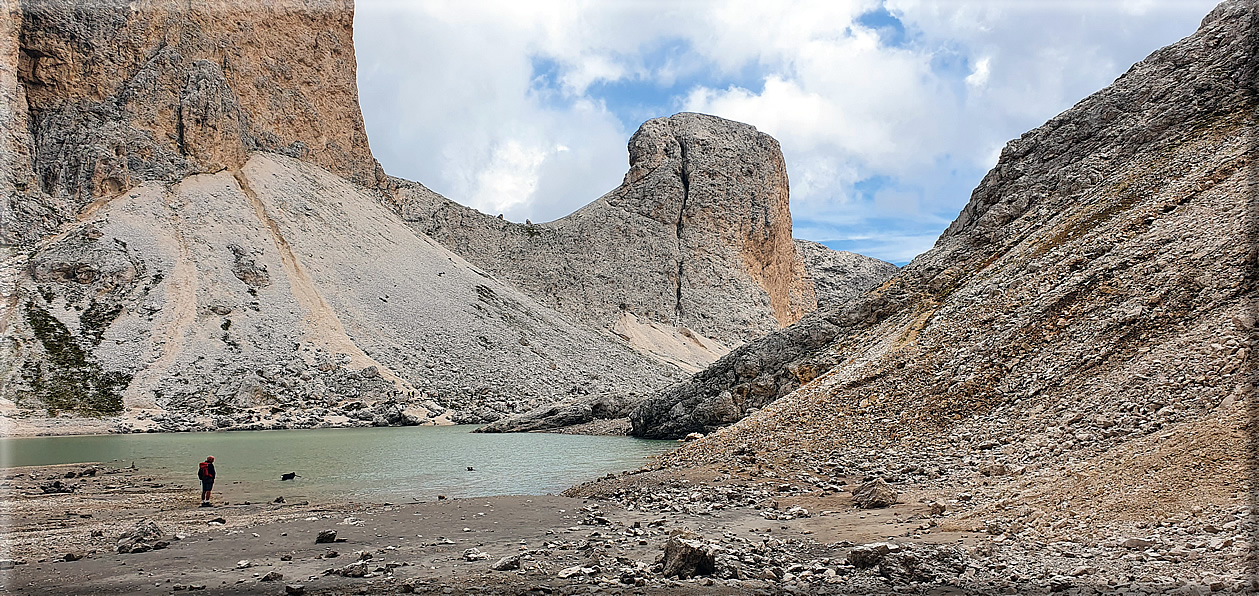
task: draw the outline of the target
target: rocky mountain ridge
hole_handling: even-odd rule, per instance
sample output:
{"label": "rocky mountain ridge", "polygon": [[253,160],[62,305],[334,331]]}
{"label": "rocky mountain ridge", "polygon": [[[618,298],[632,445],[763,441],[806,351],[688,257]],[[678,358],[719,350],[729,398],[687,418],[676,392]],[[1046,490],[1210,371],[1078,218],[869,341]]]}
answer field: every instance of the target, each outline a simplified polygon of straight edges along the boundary
{"label": "rocky mountain ridge", "polygon": [[792,243],[785,168],[776,141],[746,125],[691,113],[650,121],[630,140],[631,170],[623,187],[567,218],[539,226],[509,224],[447,201],[417,184],[386,177],[370,154],[357,104],[351,3],[338,0],[289,0],[257,6],[237,1],[74,4],[55,0],[3,1],[0,108],[18,126],[7,128],[0,159],[6,166],[0,222],[4,291],[0,411],[9,433],[138,430],[242,429],[486,421],[577,397],[628,405],[715,359],[734,345],[792,321],[813,307],[812,284]]}
{"label": "rocky mountain ridge", "polygon": [[3,109],[19,126],[6,129],[3,225],[5,298],[0,403],[6,433],[277,428],[485,421],[578,393],[628,394],[665,383],[680,372],[628,350],[619,341],[572,323],[405,226],[370,189],[387,182],[367,146],[357,102],[350,2],[288,0],[264,5],[227,1],[188,5],[176,2],[93,4],[36,0],[4,3]]}
{"label": "rocky mountain ridge", "polygon": [[844,305],[857,301],[865,293],[893,277],[900,270],[896,265],[853,252],[834,250],[822,244],[796,238],[794,244],[808,274],[814,281],[814,287],[819,309],[834,305]]}
{"label": "rocky mountain ridge", "polygon": [[[1008,144],[959,217],[934,246],[889,281],[848,307],[823,307],[797,324],[733,351],[703,372],[644,401],[630,416],[636,433],[657,438],[704,432],[640,471],[575,487],[566,495],[606,499],[633,509],[734,515],[744,506],[779,524],[805,514],[825,518],[812,528],[846,531],[835,510],[863,506],[861,498],[872,485],[896,497],[886,533],[849,551],[848,563],[857,569],[878,564],[878,580],[865,586],[857,573],[782,566],[759,575],[783,592],[818,593],[955,591],[974,594],[1046,593],[1253,593],[1257,590],[1255,541],[1259,374],[1254,363],[1259,301],[1256,144],[1259,2],[1226,1],[1209,13],[1195,34],[1152,54],[1106,88]],[[923,546],[947,538],[973,560],[965,565]],[[738,550],[729,531],[709,543]],[[886,558],[896,551],[912,553],[907,563]],[[740,574],[726,586],[747,586]]]}
{"label": "rocky mountain ridge", "polygon": [[403,222],[363,190],[320,168],[278,155],[258,153],[238,171],[189,176],[171,187],[148,182],[109,202],[33,254],[7,328],[12,356],[3,387],[13,415],[26,411],[88,415],[126,415],[123,424],[136,429],[187,430],[209,427],[242,429],[485,421],[579,393],[624,393],[667,382],[672,371],[537,304],[428,239],[411,233]]}
{"label": "rocky mountain ridge", "polygon": [[[672,436],[713,430],[819,379],[800,393],[811,395],[829,379],[852,378],[817,394],[868,395],[857,402],[875,404],[881,394],[928,400],[938,412],[975,407],[998,396],[1055,394],[1061,384],[1086,381],[1111,368],[1130,369],[1159,341],[1179,341],[1200,324],[1248,334],[1250,328],[1229,321],[1250,307],[1249,199],[1254,97],[1251,4],[1227,2],[1206,18],[1197,34],[1152,54],[1105,89],[1006,146],[997,165],[976,188],[968,205],[932,248],[860,301],[816,310],[798,324],[741,347],[690,380],[650,400],[633,416],[637,435]],[[926,378],[939,378],[931,392],[910,391]]]}
{"label": "rocky mountain ridge", "polygon": [[[1259,283],[1255,203],[1259,7],[1252,1],[1223,3],[1208,15],[1196,33],[1149,56],[1108,87],[1006,146],[997,165],[974,192],[970,203],[935,246],[857,304],[817,311],[795,325],[734,351],[693,378],[643,402],[630,417],[637,435],[660,437],[708,433],[662,458],[660,470],[776,479],[825,493],[846,473],[885,481],[898,493],[931,494],[947,517],[919,527],[917,535],[948,526],[982,534],[990,562],[1021,556],[1054,556],[1055,545],[1068,541],[1092,548],[1097,567],[1059,585],[1112,587],[1123,581],[1157,582],[1161,562],[1216,557],[1224,544],[1245,543],[1227,556],[1232,569],[1254,569],[1253,537],[1237,534],[1224,543],[1208,540],[1223,525],[1253,524],[1257,381],[1254,359]],[[1043,576],[1013,578],[1017,591],[1050,589]],[[722,495],[695,493],[689,503],[720,502]],[[583,493],[616,491],[612,481]]]}
{"label": "rocky mountain ridge", "polygon": [[[687,367],[704,366],[735,346],[792,323],[815,307],[814,284],[792,240],[785,165],[776,140],[747,125],[701,114],[684,113],[645,122],[629,141],[629,170],[621,186],[574,213],[552,222],[517,224],[458,205],[416,183],[395,180],[392,194],[399,213],[417,229],[549,306],[596,327],[613,331],[644,351]],[[886,279],[895,268],[863,265],[875,260],[852,254],[853,266],[817,272],[865,289]]]}

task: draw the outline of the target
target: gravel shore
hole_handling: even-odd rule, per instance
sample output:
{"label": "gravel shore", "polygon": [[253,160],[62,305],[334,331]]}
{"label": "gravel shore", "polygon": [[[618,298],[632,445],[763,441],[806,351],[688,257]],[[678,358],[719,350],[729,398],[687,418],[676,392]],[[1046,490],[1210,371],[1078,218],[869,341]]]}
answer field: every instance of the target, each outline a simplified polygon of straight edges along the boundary
{"label": "gravel shore", "polygon": [[1255,590],[1249,538],[1255,528],[1251,511],[1207,507],[1175,522],[1132,528],[1122,541],[1098,534],[1065,539],[1033,538],[993,530],[1001,489],[1029,480],[1016,474],[987,477],[969,494],[955,493],[957,483],[891,483],[897,504],[872,510],[854,507],[854,496],[865,475],[776,474],[769,467],[636,471],[572,488],[563,496],[506,496],[407,503],[223,503],[199,509],[196,488],[133,469],[77,464],[6,469],[2,489],[7,515],[2,589],[15,594],[174,594],[178,592],[273,594],[494,593],[574,594],[785,593],[877,594],[896,592],[943,594],[998,593],[1243,593]]}

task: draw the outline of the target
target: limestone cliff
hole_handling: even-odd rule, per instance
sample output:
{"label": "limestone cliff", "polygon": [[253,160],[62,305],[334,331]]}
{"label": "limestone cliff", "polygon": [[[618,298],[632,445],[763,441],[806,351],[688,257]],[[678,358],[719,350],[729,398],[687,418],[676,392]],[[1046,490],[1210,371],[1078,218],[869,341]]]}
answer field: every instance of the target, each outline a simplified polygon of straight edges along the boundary
{"label": "limestone cliff", "polygon": [[[759,413],[677,456],[705,461],[726,457],[742,443],[787,445],[823,452],[846,441],[865,449],[916,433],[920,436],[970,426],[966,433],[999,434],[1014,440],[1104,448],[1127,436],[1198,417],[1223,403],[1233,403],[1253,391],[1249,372],[1255,325],[1255,227],[1256,3],[1228,1],[1211,13],[1194,35],[1148,56],[1108,87],[1007,145],[962,212],[931,250],[915,259],[890,281],[853,304],[824,307],[793,326],[739,348],[696,376],[643,402],[631,416],[635,434],[660,438],[712,431],[764,407]],[[1063,430],[1082,418],[1099,430],[1077,433]]]}
{"label": "limestone cliff", "polygon": [[386,180],[370,155],[357,103],[350,3],[341,1],[72,3],[49,0],[4,1],[0,32],[0,108],[6,124],[0,150],[3,173],[3,310],[0,314],[0,431],[7,433],[307,427],[329,425],[408,424],[435,421],[482,422],[579,394],[630,400],[638,390],[663,386],[680,372],[626,348],[622,342],[574,323],[411,229],[382,202],[374,187]]}
{"label": "limestone cliff", "polygon": [[896,265],[874,258],[847,251],[837,251],[818,243],[795,238],[795,246],[809,276],[813,279],[819,308],[850,303],[857,300],[867,291],[878,286],[895,275],[900,270]]}
{"label": "limestone cliff", "polygon": [[29,243],[57,228],[94,200],[114,196],[147,180],[174,182],[188,175],[239,168],[252,150],[273,151],[308,161],[369,186],[384,178],[371,154],[358,105],[352,32],[353,12],[351,0],[284,0],[263,3],[241,0],[205,0],[191,3],[173,0],[67,2],[56,0],[5,0],[0,5],[7,17],[0,29],[0,111],[6,122],[0,163],[5,165],[0,212],[0,243]]}
{"label": "limestone cliff", "polygon": [[406,226],[368,192],[320,168],[276,154],[254,153],[238,170],[190,176],[173,185],[147,182],[104,204],[40,245],[20,275],[5,316],[5,364],[0,370],[0,408],[10,424],[41,424],[56,433],[61,419],[44,420],[44,415],[113,416],[112,428],[183,430],[203,428],[297,428],[326,425],[411,424],[432,421],[483,422],[574,395],[626,394],[668,382],[670,371],[604,336],[571,323]]}
{"label": "limestone cliff", "polygon": [[705,364],[725,352],[724,345],[737,345],[797,321],[815,306],[813,285],[792,242],[787,173],[777,141],[753,127],[707,115],[684,113],[645,122],[629,141],[629,170],[621,186],[571,215],[549,223],[515,224],[462,207],[413,182],[397,181],[394,199],[400,214],[416,228],[500,278],[508,281],[544,304],[600,328],[611,329],[630,339],[632,334],[659,337],[640,346],[669,360]]}

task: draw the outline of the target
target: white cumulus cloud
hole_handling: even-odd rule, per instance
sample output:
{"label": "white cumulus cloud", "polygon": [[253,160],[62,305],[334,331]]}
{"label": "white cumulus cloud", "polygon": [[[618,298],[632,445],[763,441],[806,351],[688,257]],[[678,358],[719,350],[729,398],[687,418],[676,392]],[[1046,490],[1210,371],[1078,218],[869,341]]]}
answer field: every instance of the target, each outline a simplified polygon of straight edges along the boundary
{"label": "white cumulus cloud", "polygon": [[1124,0],[1120,2],[1001,2],[994,0],[921,0],[644,2],[366,1],[357,4],[355,25],[361,101],[373,150],[389,173],[421,181],[457,201],[519,221],[544,221],[565,215],[617,186],[627,167],[625,142],[642,120],[684,110],[706,112],[751,124],[779,139],[787,162],[797,236],[860,248],[875,256],[902,262],[927,247],[956,214],[1003,144],[1105,85],[1151,51],[1191,33],[1215,0]]}

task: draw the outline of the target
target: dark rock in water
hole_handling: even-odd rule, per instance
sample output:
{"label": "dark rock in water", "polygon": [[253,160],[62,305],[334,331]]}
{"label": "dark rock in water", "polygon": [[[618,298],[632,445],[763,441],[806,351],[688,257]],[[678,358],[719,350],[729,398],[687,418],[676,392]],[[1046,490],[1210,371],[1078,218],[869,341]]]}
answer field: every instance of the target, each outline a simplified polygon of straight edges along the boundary
{"label": "dark rock in water", "polygon": [[865,483],[853,491],[853,501],[856,506],[863,509],[886,507],[897,503],[899,497],[896,491],[881,478]]}
{"label": "dark rock in water", "polygon": [[754,409],[760,409],[817,377],[834,366],[836,358],[822,349],[836,338],[841,330],[829,320],[812,313],[792,326],[741,346],[694,376],[640,401],[629,414],[633,435],[644,438],[663,439],[681,438],[692,432],[708,434],[741,419]]}
{"label": "dark rock in water", "polygon": [[295,472],[288,473],[283,473],[281,476],[281,481],[288,481],[293,480],[297,476]]}
{"label": "dark rock in water", "polygon": [[285,594],[291,596],[300,596],[305,593],[305,589],[304,585],[300,584],[291,584],[285,586]]}
{"label": "dark rock in water", "polygon": [[285,562],[292,561],[293,558],[291,554],[285,554],[280,557],[280,560]]}
{"label": "dark rock in water", "polygon": [[663,557],[663,568],[662,575],[666,577],[677,577],[681,579],[687,579],[699,575],[710,575],[715,571],[716,565],[715,557],[718,547],[705,542],[702,536],[689,532],[678,532],[671,535],[665,546]]}
{"label": "dark rock in water", "polygon": [[315,542],[316,544],[325,543],[335,543],[337,532],[334,530],[323,530],[318,533]]}
{"label": "dark rock in water", "polygon": [[272,502],[276,504],[282,504],[286,502],[283,496],[280,496],[275,499]]}

